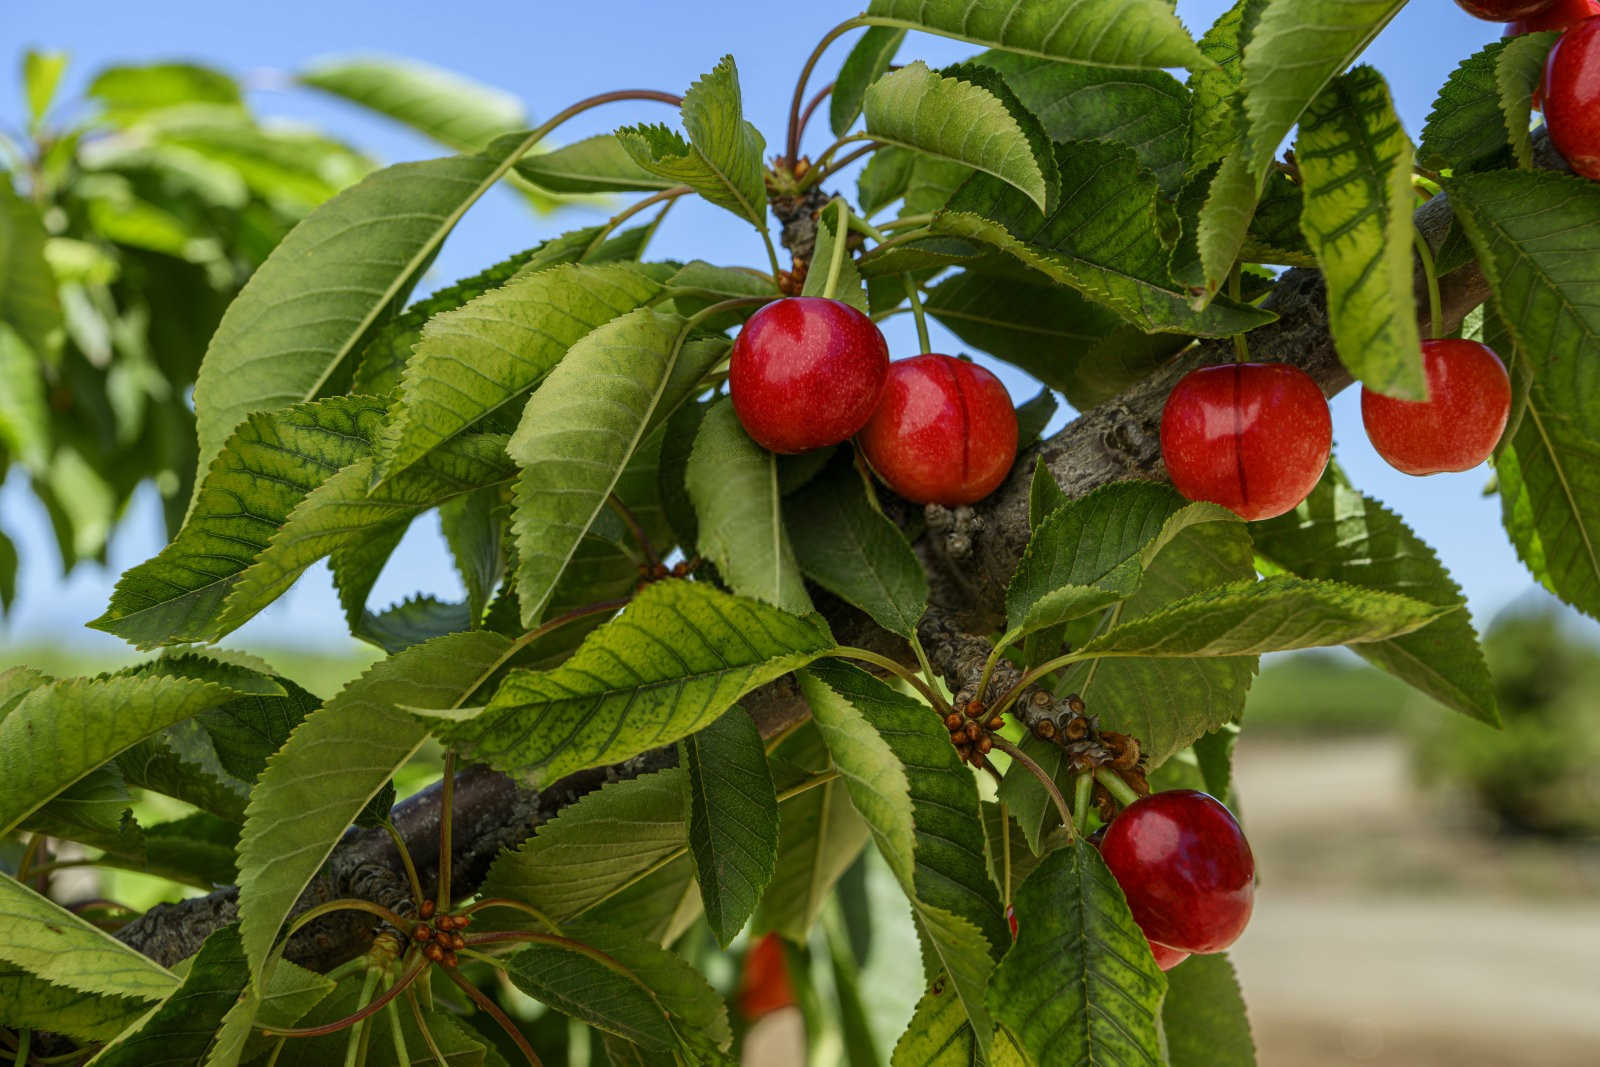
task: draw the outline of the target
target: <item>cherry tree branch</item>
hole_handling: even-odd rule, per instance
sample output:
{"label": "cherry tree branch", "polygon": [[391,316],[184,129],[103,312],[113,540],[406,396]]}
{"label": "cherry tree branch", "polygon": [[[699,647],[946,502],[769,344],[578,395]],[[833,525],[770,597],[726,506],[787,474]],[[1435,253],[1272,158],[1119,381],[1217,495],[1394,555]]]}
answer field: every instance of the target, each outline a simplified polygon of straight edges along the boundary
{"label": "cherry tree branch", "polygon": [[[1054,436],[1020,456],[1011,478],[991,497],[970,508],[927,507],[924,532],[915,546],[930,577],[931,604],[919,634],[932,662],[954,691],[976,687],[992,646],[982,635],[997,629],[1003,617],[1005,588],[1027,542],[1029,484],[1038,457],[1070,497],[1078,497],[1106,483],[1129,478],[1165,479],[1157,432],[1164,399],[1177,379],[1195,366],[1234,358],[1229,339],[1202,342],[1116,397],[1089,409]],[[467,768],[456,779],[452,863],[458,897],[473,894],[497,852],[526,840],[536,827],[600,785],[676,764],[674,747],[645,753],[621,764],[578,772],[539,792],[518,786],[508,777],[480,766]],[[1307,371],[1330,397],[1352,384],[1329,335],[1324,282],[1315,270],[1293,269],[1282,275],[1262,305],[1278,314],[1278,320],[1250,333],[1251,348],[1259,357],[1292,363]],[[411,909],[409,883],[393,841],[382,829],[351,830],[299,902],[297,913],[326,900],[356,895],[405,914]],[[237,917],[237,888],[228,887],[203,897],[158,906],[118,932],[119,939],[168,965],[193,953],[208,934]],[[369,915],[343,912],[312,923],[292,940],[286,958],[314,969],[327,970],[364,950],[378,929]],[[416,862],[425,892],[432,892],[437,873],[439,790],[435,786],[395,807],[394,821]],[[816,602],[843,644],[869,648],[909,664],[915,662],[903,641],[873,626],[860,612],[819,591]],[[793,678],[781,678],[741,700],[767,738],[779,736],[810,716]],[[1487,284],[1474,262],[1440,278],[1445,329],[1452,330],[1489,295]],[[784,245],[807,258],[815,238],[814,203],[828,198],[815,189],[808,199],[783,205]],[[1017,711],[1037,734],[1048,719],[1066,742],[1075,711],[1043,690],[1024,694]],[[1453,220],[1444,195],[1431,199],[1414,216],[1431,248],[1442,245]],[[1001,660],[988,687],[987,701],[1017,682],[1016,668]],[[1535,137],[1536,162],[1544,169],[1566,169],[1541,130]],[[1426,319],[1425,281],[1417,270],[1419,320]]]}

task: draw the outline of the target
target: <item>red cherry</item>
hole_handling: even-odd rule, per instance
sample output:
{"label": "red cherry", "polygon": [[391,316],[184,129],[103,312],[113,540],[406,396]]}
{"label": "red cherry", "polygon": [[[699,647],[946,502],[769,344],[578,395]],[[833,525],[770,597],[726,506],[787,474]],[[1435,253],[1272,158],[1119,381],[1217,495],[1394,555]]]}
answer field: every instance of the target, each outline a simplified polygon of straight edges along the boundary
{"label": "red cherry", "polygon": [[1017,452],[1018,428],[1014,407],[1005,388],[991,372],[975,364],[941,354],[925,354],[892,363],[879,406],[857,438],[869,465],[892,490],[911,501],[952,507],[979,501],[998,487],[1010,470]]}
{"label": "red cherry", "polygon": [[1578,23],[1564,33],[1549,54],[1543,86],[1544,112],[1551,142],[1576,173],[1592,180],[1600,181],[1600,17],[1590,17]]}
{"label": "red cherry", "polygon": [[1192,953],[1176,949],[1151,941],[1149,945],[1153,956],[1158,966],[1163,972],[1169,971],[1188,958]]}
{"label": "red cherry", "polygon": [[745,957],[739,985],[738,1000],[740,1011],[746,1019],[753,1020],[780,1009],[795,1004],[796,1000],[789,980],[782,942],[777,934],[769,933],[754,943]]}
{"label": "red cherry", "polygon": [[1506,22],[1536,14],[1552,6],[1558,0],[1456,0],[1459,6],[1475,17],[1489,21]]}
{"label": "red cherry", "polygon": [[1554,30],[1564,30],[1583,19],[1600,14],[1600,0],[1556,0],[1539,12],[1510,23],[1504,32],[1505,38],[1535,32]]}
{"label": "red cherry", "polygon": [[812,296],[776,300],[752,314],[737,337],[730,357],[729,386],[736,415],[751,437],[770,451],[796,454],[835,444],[850,438],[866,423],[878,403],[888,369],[888,347],[881,333],[866,315],[844,303]]}
{"label": "red cherry", "polygon": [[1014,907],[1008,905],[1005,913],[1008,923],[1012,939],[1015,940],[1018,933],[1018,924]]}
{"label": "red cherry", "polygon": [[1243,832],[1228,809],[1207,794],[1192,790],[1173,790],[1149,795],[1130,805],[1115,817],[1101,846],[1102,857],[1126,895],[1132,915],[1149,940],[1191,954],[1223,951],[1240,936],[1253,910],[1254,860]]}
{"label": "red cherry", "polygon": [[1397,399],[1362,388],[1361,404],[1364,427],[1374,447],[1390,465],[1407,474],[1420,475],[1468,470],[1487,460],[1498,443],[1508,418],[1512,393],[1507,373],[1498,356],[1484,344],[1464,339],[1425,340],[1421,345],[1430,398],[1422,402]]}
{"label": "red cherry", "polygon": [[1163,458],[1174,485],[1187,499],[1217,502],[1248,520],[1271,518],[1295,508],[1319,481],[1331,452],[1331,419],[1326,401],[1316,383],[1303,371],[1283,363],[1242,363],[1203,367],[1189,373],[1174,387],[1165,404],[1160,431]]}

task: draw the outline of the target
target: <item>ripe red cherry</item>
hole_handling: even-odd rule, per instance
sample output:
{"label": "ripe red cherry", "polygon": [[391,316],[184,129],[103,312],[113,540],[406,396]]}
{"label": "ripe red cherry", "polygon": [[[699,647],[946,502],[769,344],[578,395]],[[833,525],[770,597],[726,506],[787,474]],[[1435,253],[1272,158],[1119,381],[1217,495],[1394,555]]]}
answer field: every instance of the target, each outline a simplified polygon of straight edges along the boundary
{"label": "ripe red cherry", "polygon": [[1164,409],[1160,432],[1163,458],[1176,489],[1188,499],[1209,501],[1225,506],[1247,520],[1270,518],[1291,510],[1306,497],[1322,475],[1331,451],[1331,421],[1326,400],[1313,380],[1300,369],[1282,363],[1242,363],[1203,367],[1187,374],[1172,390]]}
{"label": "ripe red cherry", "polygon": [[738,1001],[741,1013],[748,1020],[753,1020],[797,1002],[789,980],[782,942],[777,934],[769,933],[754,943],[746,955],[739,983]]}
{"label": "ripe red cherry", "polygon": [[1133,917],[1150,941],[1186,953],[1210,953],[1224,950],[1240,936],[1248,921],[1253,907],[1254,861],[1243,832],[1227,808],[1207,794],[1192,790],[1173,790],[1149,795],[1126,807],[1112,822],[1101,846],[1103,859],[1125,893]]}
{"label": "ripe red cherry", "polygon": [[1600,0],[1556,0],[1539,11],[1510,23],[1504,32],[1505,38],[1539,31],[1563,30],[1586,18],[1600,14]]}
{"label": "ripe red cherry", "polygon": [[1009,473],[1017,452],[1018,428],[1014,407],[1004,386],[991,372],[975,364],[942,354],[925,354],[891,364],[879,406],[857,438],[871,469],[895,492],[913,502],[940,504],[949,507],[972,503],[990,494]]}
{"label": "ripe red cherry", "polygon": [[1459,6],[1475,17],[1489,21],[1506,22],[1536,14],[1550,7],[1557,0],[1456,0]]}
{"label": "ripe red cherry", "polygon": [[1362,417],[1369,438],[1380,455],[1392,466],[1408,474],[1419,475],[1470,470],[1486,460],[1497,446],[1509,415],[1511,391],[1507,372],[1497,355],[1485,345],[1465,339],[1425,340],[1422,346],[1424,365],[1429,387],[1429,400],[1419,402],[1391,398],[1363,388],[1361,396]]}
{"label": "ripe red cherry", "polygon": [[876,408],[888,369],[888,349],[882,334],[866,315],[842,302],[812,297],[780,299],[759,309],[745,324],[735,342],[730,359],[729,384],[735,412],[748,434],[766,449],[781,453],[805,452],[844,441],[861,429]]}
{"label": "ripe red cherry", "polygon": [[1149,945],[1157,965],[1163,972],[1169,971],[1188,958],[1192,953],[1179,950],[1151,941]]}
{"label": "ripe red cherry", "polygon": [[1600,17],[1590,17],[1576,24],[1561,37],[1549,54],[1543,86],[1543,108],[1551,142],[1576,173],[1600,182]]}

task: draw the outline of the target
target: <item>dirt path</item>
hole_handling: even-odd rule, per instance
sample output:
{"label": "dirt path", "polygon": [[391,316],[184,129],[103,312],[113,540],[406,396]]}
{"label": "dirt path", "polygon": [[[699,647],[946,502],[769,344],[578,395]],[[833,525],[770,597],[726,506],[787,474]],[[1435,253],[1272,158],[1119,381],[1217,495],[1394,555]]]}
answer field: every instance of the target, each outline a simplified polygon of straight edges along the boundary
{"label": "dirt path", "polygon": [[1600,896],[1594,895],[1593,861],[1535,843],[1498,841],[1460,828],[1410,787],[1404,749],[1394,740],[1251,745],[1247,735],[1238,760],[1239,781],[1263,882],[1252,926],[1233,952],[1251,1011],[1264,1067],[1378,1064],[1400,1067],[1557,1067],[1600,1064]]}

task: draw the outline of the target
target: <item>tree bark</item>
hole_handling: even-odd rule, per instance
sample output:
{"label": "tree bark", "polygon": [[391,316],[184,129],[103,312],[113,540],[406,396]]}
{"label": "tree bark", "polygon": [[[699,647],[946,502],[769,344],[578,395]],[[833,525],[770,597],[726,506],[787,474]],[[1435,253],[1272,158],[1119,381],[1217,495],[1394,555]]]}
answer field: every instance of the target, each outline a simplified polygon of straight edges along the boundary
{"label": "tree bark", "polygon": [[[1060,432],[1019,456],[1010,479],[990,497],[971,508],[926,507],[924,532],[915,545],[932,587],[929,614],[919,629],[928,653],[954,692],[975,686],[990,644],[979,635],[995,631],[1003,617],[1004,591],[1029,537],[1028,496],[1037,457],[1071,498],[1108,483],[1133,478],[1166,480],[1159,447],[1159,423],[1164,400],[1177,379],[1196,366],[1233,360],[1231,340],[1199,343],[1121,394],[1084,412]],[[600,785],[675,764],[675,748],[667,746],[617,765],[578,772],[539,792],[518,786],[508,777],[478,765],[458,774],[453,819],[453,889],[458,899],[474,892],[495,855],[527,838],[543,822]],[[1254,357],[1291,363],[1307,371],[1330,397],[1353,382],[1339,360],[1329,333],[1324,281],[1316,270],[1292,269],[1282,275],[1262,305],[1279,319],[1247,334]],[[355,895],[409,912],[409,888],[396,850],[384,831],[352,829],[298,903],[297,912],[327,900]],[[209,933],[237,917],[237,887],[226,887],[207,896],[158,906],[118,932],[119,939],[168,966],[193,953]],[[379,928],[369,916],[353,912],[320,919],[295,936],[285,957],[313,969],[326,970],[365,950]],[[430,894],[436,877],[440,790],[435,785],[397,806],[393,816]],[[810,716],[791,676],[751,692],[742,702],[767,738],[780,735]],[[818,595],[818,605],[843,643],[871,647],[908,664],[914,662],[904,641],[873,626],[861,613],[832,597]],[[1452,330],[1488,297],[1488,285],[1474,261],[1440,279],[1446,330]],[[1453,223],[1447,198],[1441,194],[1416,211],[1416,224],[1436,251]],[[1030,728],[1046,717],[1060,724],[1071,711],[1041,690],[1041,699],[1019,701],[1018,708]],[[799,214],[785,220],[784,243],[794,251],[808,246],[815,229]],[[1540,130],[1534,139],[1539,167],[1567,169]],[[1416,267],[1418,319],[1426,326],[1427,304],[1420,264]],[[991,695],[1015,681],[1015,672],[1001,670]]]}

